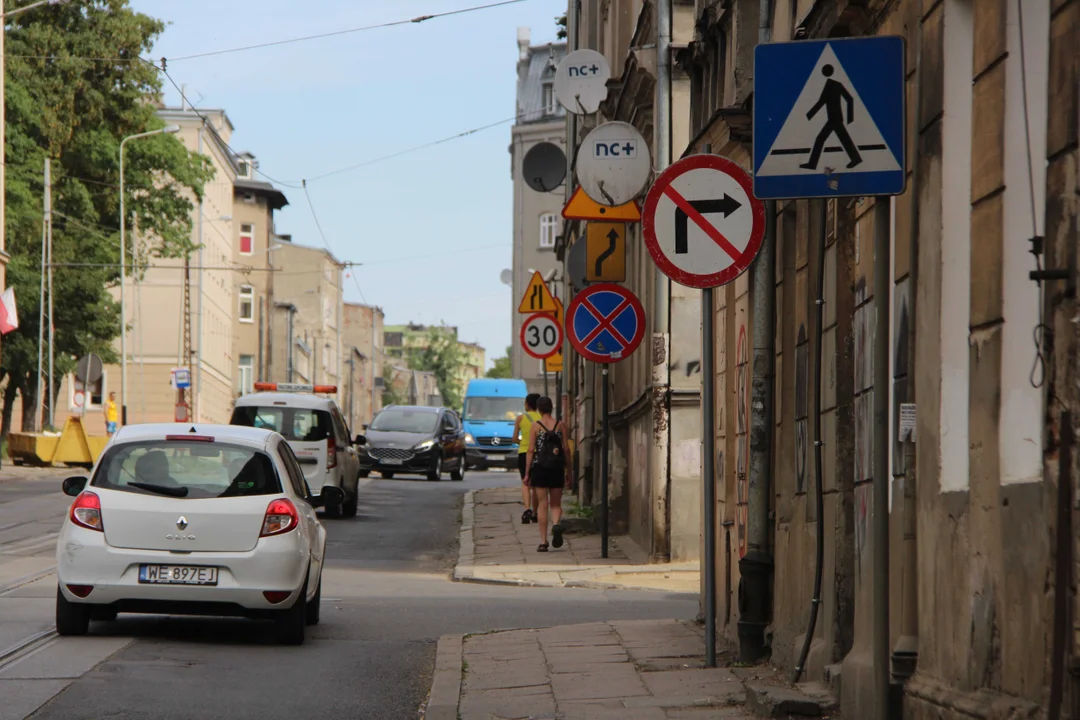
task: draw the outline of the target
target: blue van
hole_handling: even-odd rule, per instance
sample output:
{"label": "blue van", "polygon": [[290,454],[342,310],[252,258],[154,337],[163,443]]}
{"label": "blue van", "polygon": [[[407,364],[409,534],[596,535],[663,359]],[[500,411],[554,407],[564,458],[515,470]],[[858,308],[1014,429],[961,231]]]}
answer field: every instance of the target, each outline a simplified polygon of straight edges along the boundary
{"label": "blue van", "polygon": [[484,470],[493,467],[517,469],[518,442],[513,433],[516,417],[524,412],[524,400],[528,393],[525,381],[520,379],[474,379],[469,381],[466,389],[462,419],[466,435],[466,463],[469,468]]}

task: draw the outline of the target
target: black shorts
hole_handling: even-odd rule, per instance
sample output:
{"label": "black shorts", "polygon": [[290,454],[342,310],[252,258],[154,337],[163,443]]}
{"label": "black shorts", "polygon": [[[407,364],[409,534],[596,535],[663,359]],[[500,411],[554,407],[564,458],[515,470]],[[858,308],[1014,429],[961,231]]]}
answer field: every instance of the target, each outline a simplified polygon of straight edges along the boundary
{"label": "black shorts", "polygon": [[527,462],[527,453],[518,453],[518,466],[520,477],[523,481],[526,474]]}

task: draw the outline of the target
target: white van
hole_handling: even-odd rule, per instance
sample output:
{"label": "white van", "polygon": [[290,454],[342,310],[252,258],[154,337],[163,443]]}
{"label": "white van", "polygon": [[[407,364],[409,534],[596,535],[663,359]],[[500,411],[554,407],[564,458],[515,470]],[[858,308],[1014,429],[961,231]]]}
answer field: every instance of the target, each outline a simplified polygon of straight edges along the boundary
{"label": "white van", "polygon": [[333,399],[322,394],[336,394],[336,386],[309,385],[276,383],[254,383],[255,392],[240,397],[236,402],[230,424],[272,430],[284,436],[297,457],[311,491],[317,496],[326,484],[344,490],[345,500],[341,505],[325,508],[328,517],[356,517],[360,468],[355,445],[343,416]]}

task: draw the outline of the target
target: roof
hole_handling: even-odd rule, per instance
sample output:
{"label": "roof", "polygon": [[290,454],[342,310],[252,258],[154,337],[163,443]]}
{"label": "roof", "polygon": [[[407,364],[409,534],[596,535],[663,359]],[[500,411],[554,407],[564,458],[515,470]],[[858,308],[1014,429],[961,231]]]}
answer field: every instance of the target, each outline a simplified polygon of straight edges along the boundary
{"label": "roof", "polygon": [[235,407],[269,406],[279,403],[284,403],[283,407],[296,407],[308,409],[328,409],[333,399],[322,394],[299,392],[256,392],[246,394],[237,399]]}
{"label": "roof", "polygon": [[285,195],[270,183],[261,181],[242,179],[237,179],[234,183],[234,192],[239,191],[253,192],[266,197],[270,205],[273,210],[279,210],[289,204]]}
{"label": "roof", "polygon": [[275,433],[264,429],[241,426],[201,423],[153,423],[122,426],[114,436],[110,444],[156,440],[162,440],[169,435],[193,435],[212,436],[217,440],[247,445],[263,449]]}
{"label": "roof", "polygon": [[528,60],[519,64],[519,76],[517,92],[517,116],[516,125],[544,122],[548,122],[565,117],[566,111],[559,103],[555,102],[555,113],[543,114],[543,93],[542,88],[545,83],[553,81],[555,68],[567,54],[567,47],[565,43],[551,43],[540,46],[530,47]]}
{"label": "roof", "polygon": [[442,408],[433,406],[407,405],[391,405],[383,408],[380,412],[392,409],[406,409],[411,411],[437,412]]}
{"label": "roof", "polygon": [[331,260],[334,264],[340,266],[343,264],[327,249],[298,244],[288,240],[282,240],[283,236],[277,235],[272,239],[275,241],[274,248],[286,248],[316,253],[321,253]]}
{"label": "roof", "polygon": [[528,392],[525,381],[520,379],[503,379],[478,378],[470,380],[466,388],[466,397],[481,396],[493,396],[497,395],[511,397],[525,398]]}

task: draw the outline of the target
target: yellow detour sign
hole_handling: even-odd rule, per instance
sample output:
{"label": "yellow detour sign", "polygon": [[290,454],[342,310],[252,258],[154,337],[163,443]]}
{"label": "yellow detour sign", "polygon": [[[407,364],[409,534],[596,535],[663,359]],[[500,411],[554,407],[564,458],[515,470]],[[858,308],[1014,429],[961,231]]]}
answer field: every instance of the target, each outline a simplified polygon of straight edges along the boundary
{"label": "yellow detour sign", "polygon": [[[563,355],[561,350],[545,360],[545,368],[546,372],[554,373],[563,371]],[[555,314],[555,319],[560,327],[564,327],[564,307],[561,299],[555,298],[554,300],[556,307]]]}
{"label": "yellow detour sign", "polygon": [[586,245],[586,273],[585,278],[587,282],[626,282],[626,225],[622,223],[594,223],[587,224]]}
{"label": "yellow detour sign", "polygon": [[636,202],[632,201],[619,206],[604,206],[589,198],[579,186],[561,212],[566,220],[641,222],[641,212]]}
{"label": "yellow detour sign", "polygon": [[554,313],[556,309],[555,300],[545,284],[540,272],[535,272],[523,296],[518,309],[519,314],[547,313]]}

